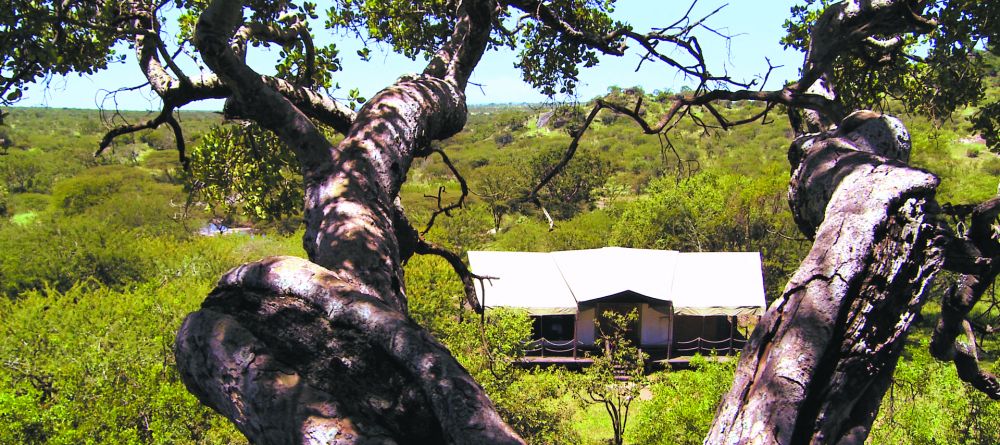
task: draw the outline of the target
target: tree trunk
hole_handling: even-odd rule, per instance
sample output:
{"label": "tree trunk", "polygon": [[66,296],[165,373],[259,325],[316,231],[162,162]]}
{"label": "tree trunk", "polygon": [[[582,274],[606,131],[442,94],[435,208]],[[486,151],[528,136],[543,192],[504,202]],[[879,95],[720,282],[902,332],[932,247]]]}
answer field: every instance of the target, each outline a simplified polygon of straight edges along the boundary
{"label": "tree trunk", "polygon": [[233,269],[224,276],[199,310],[187,317],[177,335],[175,351],[183,382],[201,401],[231,419],[254,444],[283,444],[524,443],[501,419],[483,390],[441,344],[408,317],[401,262],[413,252],[400,248],[401,239],[413,233],[395,200],[413,158],[425,150],[432,140],[447,138],[461,130],[466,120],[464,85],[486,45],[494,4],[489,1],[462,1],[452,39],[431,62],[423,75],[404,78],[377,94],[360,110],[341,143],[334,147],[302,112],[255,74],[232,49],[229,40],[242,20],[243,2],[235,0],[214,0],[202,15],[194,39],[206,63],[233,92],[233,102],[240,114],[275,132],[297,154],[305,181],[305,247],[310,261],[288,257],[269,258]]}
{"label": "tree trunk", "polygon": [[924,293],[944,260],[935,217],[937,207],[933,197],[938,179],[926,172],[908,167],[909,135],[897,119],[861,111],[844,120],[837,131],[796,141],[790,153],[794,171],[790,191],[790,203],[802,232],[815,236],[813,247],[779,299],[774,302],[756,328],[740,358],[733,387],[724,399],[705,444],[740,444],[863,443],[885,393],[911,323],[924,302]]}

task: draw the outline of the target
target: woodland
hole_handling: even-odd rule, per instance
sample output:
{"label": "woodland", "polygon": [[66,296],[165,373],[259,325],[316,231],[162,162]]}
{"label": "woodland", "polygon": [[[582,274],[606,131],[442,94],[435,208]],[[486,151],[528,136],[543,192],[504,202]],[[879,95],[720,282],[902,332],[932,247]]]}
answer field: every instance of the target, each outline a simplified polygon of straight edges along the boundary
{"label": "woodland", "polygon": [[[462,263],[462,251],[474,249],[538,251],[618,246],[699,251],[761,251],[769,306],[737,361],[696,360],[691,369],[648,375],[649,396],[635,403],[624,443],[996,443],[1000,438],[1000,387],[995,377],[998,316],[992,283],[1000,271],[998,117],[997,5],[987,1],[807,1],[791,10],[784,43],[805,53],[800,79],[772,92],[711,72],[694,33],[704,22],[688,15],[664,29],[635,30],[610,18],[613,1],[338,1],[326,12],[307,2],[204,1],[46,2],[14,0],[12,10],[0,13],[0,98],[0,276],[0,443],[607,443],[611,434],[604,408],[583,401],[580,373],[515,367],[531,328],[526,314],[482,310],[470,293],[476,279]],[[596,63],[595,53],[619,55],[625,45],[644,47],[653,69],[678,71],[697,83],[681,91],[612,86],[604,96],[568,104],[466,106],[464,91],[478,60],[498,45],[516,48],[523,78],[550,95],[572,91],[578,71]],[[12,108],[32,81],[65,72],[92,72],[122,58],[134,61],[164,105],[159,113]],[[428,60],[424,73],[404,76],[372,97],[330,98],[339,57],[334,48],[314,48],[311,25],[322,15],[328,28],[359,29],[403,54]],[[245,53],[261,46],[279,47],[282,57],[272,74],[259,75],[244,62]],[[179,111],[186,104],[209,98],[226,98],[223,113]],[[197,58],[209,73],[190,77],[172,60],[182,53]],[[180,9],[178,39],[161,34],[164,8]],[[241,235],[205,236],[202,229],[221,226],[253,228]],[[129,42],[134,55],[108,52],[117,41]]]}

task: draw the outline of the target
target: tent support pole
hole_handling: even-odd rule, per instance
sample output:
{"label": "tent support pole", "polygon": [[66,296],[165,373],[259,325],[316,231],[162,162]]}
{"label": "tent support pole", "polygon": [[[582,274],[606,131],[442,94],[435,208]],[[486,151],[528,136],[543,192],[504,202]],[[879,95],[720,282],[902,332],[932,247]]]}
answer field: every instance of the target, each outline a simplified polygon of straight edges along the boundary
{"label": "tent support pole", "polygon": [[544,334],[545,334],[544,326],[544,322],[545,316],[543,315],[538,317],[539,321],[540,339],[541,357],[543,358],[545,357],[546,341]]}
{"label": "tent support pole", "polygon": [[668,306],[668,330],[667,353],[667,360],[671,359],[672,351],[672,346],[675,339],[674,336],[674,310],[672,302]]}
{"label": "tent support pole", "polygon": [[574,314],[574,320],[573,351],[573,361],[577,360],[577,344],[578,342],[577,337],[578,333],[577,332],[578,312]]}
{"label": "tent support pole", "polygon": [[703,345],[702,345],[705,333],[705,320],[706,316],[701,316],[701,330],[700,335],[698,338],[698,351],[699,353],[703,350]]}
{"label": "tent support pole", "polygon": [[734,354],[734,340],[735,320],[735,316],[728,317],[730,324],[729,346],[730,354]]}

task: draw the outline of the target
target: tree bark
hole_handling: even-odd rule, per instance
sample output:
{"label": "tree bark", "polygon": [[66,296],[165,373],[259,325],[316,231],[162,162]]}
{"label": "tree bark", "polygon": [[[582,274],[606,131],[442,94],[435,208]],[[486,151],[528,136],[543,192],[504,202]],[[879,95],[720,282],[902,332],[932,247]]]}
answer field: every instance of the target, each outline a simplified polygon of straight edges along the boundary
{"label": "tree bark", "polygon": [[929,173],[908,167],[909,135],[897,119],[865,112],[847,117],[837,131],[796,141],[791,150],[794,170],[789,196],[796,220],[804,233],[815,237],[813,247],[779,299],[774,302],[756,328],[742,354],[732,389],[724,399],[705,444],[738,444],[863,443],[888,385],[911,323],[924,302],[924,293],[944,260],[939,240],[934,193],[939,180]]}
{"label": "tree bark", "polygon": [[334,147],[297,107],[246,65],[229,42],[242,22],[243,3],[237,0],[214,0],[199,19],[194,41],[205,62],[231,91],[242,115],[273,131],[296,153],[304,173],[306,230],[303,242],[310,261],[287,257],[269,258],[233,269],[225,275],[197,312],[188,316],[177,336],[175,351],[183,382],[201,401],[231,419],[254,444],[524,443],[501,419],[483,390],[441,344],[408,317],[402,262],[412,251],[401,251],[399,236],[412,233],[412,228],[395,226],[405,222],[395,201],[413,159],[435,141],[459,132],[466,122],[465,87],[469,75],[484,50],[495,6],[492,1],[461,1],[455,31],[423,75],[404,77],[372,98],[355,116],[342,142]]}

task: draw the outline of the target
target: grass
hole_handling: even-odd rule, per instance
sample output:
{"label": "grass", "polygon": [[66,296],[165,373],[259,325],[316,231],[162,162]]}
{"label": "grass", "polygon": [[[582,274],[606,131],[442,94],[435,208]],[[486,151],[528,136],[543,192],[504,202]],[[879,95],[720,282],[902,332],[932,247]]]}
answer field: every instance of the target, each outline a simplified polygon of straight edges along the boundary
{"label": "grass", "polygon": [[[582,440],[581,445],[604,445],[610,443],[613,437],[613,429],[611,425],[610,417],[602,404],[596,403],[583,403],[581,408],[575,413],[573,418],[574,428]],[[629,412],[625,435],[625,445],[640,445],[629,441],[629,430],[635,426],[634,421],[645,406],[647,402],[640,398],[632,402]],[[578,399],[569,401],[566,403],[578,403]],[[576,395],[571,394],[566,396],[575,399]]]}
{"label": "grass", "polygon": [[17,225],[24,226],[32,223],[38,216],[37,212],[33,211],[28,211],[15,214],[10,219],[12,223]]}

